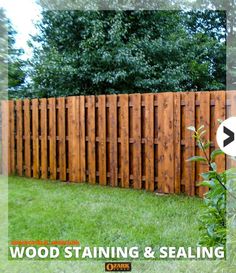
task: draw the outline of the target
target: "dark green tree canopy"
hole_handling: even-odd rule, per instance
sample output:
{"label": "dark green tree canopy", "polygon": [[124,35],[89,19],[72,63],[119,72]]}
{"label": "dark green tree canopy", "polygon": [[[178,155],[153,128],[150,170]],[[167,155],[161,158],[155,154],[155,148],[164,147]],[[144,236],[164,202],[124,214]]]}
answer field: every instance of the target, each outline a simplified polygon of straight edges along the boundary
{"label": "dark green tree canopy", "polygon": [[32,88],[35,96],[41,97],[62,96],[81,94],[100,94],[171,91],[200,90],[216,90],[225,88],[225,15],[224,11],[192,12],[170,11],[48,11],[43,13],[43,19],[39,25],[40,35],[34,37],[34,43],[39,44],[34,49],[34,55],[31,61],[31,68]]}
{"label": "dark green tree canopy", "polygon": [[26,75],[26,71],[24,70],[26,63],[21,58],[24,52],[22,49],[17,49],[15,46],[15,38],[16,32],[13,27],[10,21],[8,20],[7,25],[8,23],[8,88],[9,96],[10,98],[19,97],[23,97],[24,95],[24,86]]}

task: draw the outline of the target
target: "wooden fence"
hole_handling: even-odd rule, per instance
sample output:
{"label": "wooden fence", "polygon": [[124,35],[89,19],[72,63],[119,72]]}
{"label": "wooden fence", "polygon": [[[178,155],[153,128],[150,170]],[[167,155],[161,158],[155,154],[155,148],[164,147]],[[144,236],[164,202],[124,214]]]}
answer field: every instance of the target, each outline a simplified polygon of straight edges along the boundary
{"label": "wooden fence", "polygon": [[[229,104],[227,107],[226,92],[222,91],[214,92],[161,93],[147,94],[85,96],[9,101],[3,101],[1,109],[3,118],[7,117],[2,125],[3,131],[3,138],[8,124],[8,134],[3,141],[3,154],[8,151],[8,162],[3,162],[3,168],[10,174],[16,174],[20,176],[75,182],[87,182],[94,184],[118,186],[126,188],[143,189],[165,193],[178,193],[182,192],[192,196],[197,195],[202,196],[207,188],[196,186],[200,178],[199,174],[207,170],[207,166],[201,163],[190,163],[185,160],[196,154],[201,154],[190,132],[186,127],[205,125],[207,130],[206,137],[212,140],[211,151],[216,145],[216,132],[218,125],[217,119],[226,119],[226,110],[230,111]],[[225,170],[226,160],[224,156],[220,156],[217,161],[220,170]],[[8,110],[9,115],[5,115]]]}

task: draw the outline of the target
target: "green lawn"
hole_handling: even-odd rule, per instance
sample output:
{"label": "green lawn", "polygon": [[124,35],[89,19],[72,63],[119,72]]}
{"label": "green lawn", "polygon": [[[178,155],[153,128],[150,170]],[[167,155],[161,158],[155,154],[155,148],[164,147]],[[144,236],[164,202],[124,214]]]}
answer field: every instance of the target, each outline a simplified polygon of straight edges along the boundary
{"label": "green lawn", "polygon": [[82,246],[138,246],[141,248],[148,246],[153,246],[156,250],[160,246],[195,247],[197,243],[199,234],[197,218],[202,209],[202,200],[195,197],[191,197],[171,195],[159,196],[148,192],[129,189],[123,189],[84,184],[73,184],[51,181],[39,180],[15,177],[9,177],[9,241],[16,240],[79,240]]}

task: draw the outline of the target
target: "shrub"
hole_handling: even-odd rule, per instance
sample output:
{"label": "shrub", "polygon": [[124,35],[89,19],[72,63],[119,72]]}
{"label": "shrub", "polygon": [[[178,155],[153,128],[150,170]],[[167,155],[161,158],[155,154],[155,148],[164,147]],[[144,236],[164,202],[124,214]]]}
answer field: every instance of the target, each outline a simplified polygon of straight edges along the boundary
{"label": "shrub", "polygon": [[217,170],[217,166],[215,162],[215,158],[224,153],[219,149],[215,150],[208,156],[207,150],[210,146],[210,141],[204,138],[205,131],[203,126],[196,130],[193,126],[187,128],[193,132],[193,136],[196,140],[198,146],[203,153],[204,156],[194,156],[187,160],[189,161],[198,162],[203,162],[209,166],[209,171],[201,174],[203,181],[198,185],[210,187],[208,191],[204,194],[204,200],[205,208],[203,212],[200,216],[200,237],[199,244],[206,246],[225,246],[226,240],[226,192],[227,190],[226,185],[226,181],[227,171],[220,173]]}

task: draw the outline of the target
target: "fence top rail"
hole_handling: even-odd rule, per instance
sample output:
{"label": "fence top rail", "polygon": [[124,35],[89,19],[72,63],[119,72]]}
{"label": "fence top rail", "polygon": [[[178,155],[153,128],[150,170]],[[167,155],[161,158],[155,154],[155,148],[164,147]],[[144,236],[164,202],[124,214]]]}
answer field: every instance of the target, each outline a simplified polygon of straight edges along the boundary
{"label": "fence top rail", "polygon": [[159,97],[157,96],[164,93],[167,94],[187,94],[191,93],[200,94],[208,92],[210,93],[217,92],[224,92],[229,95],[231,94],[235,94],[236,90],[213,90],[209,91],[205,90],[206,91],[165,91],[161,92],[137,93],[128,93],[110,94],[92,95],[82,95],[64,96],[55,97],[41,98],[33,98],[15,99],[7,99],[2,101],[16,101],[20,100],[23,101],[28,100],[32,101],[34,100],[51,99],[55,98],[56,99],[64,98],[66,99],[72,97],[94,97],[107,96],[105,97],[115,96],[119,98],[121,96],[126,95],[130,96],[135,95],[139,95],[143,96],[148,95],[155,95],[155,97]]}

